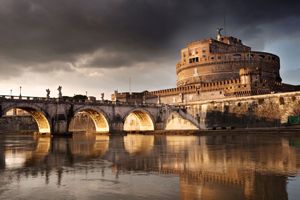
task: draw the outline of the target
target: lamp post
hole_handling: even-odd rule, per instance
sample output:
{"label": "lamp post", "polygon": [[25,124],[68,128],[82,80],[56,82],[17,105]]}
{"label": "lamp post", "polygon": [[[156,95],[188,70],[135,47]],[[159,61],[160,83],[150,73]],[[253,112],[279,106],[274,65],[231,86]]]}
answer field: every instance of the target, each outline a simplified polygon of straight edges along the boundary
{"label": "lamp post", "polygon": [[20,92],[19,97],[21,100],[22,97],[22,93],[21,95],[22,90],[22,86],[20,86]]}

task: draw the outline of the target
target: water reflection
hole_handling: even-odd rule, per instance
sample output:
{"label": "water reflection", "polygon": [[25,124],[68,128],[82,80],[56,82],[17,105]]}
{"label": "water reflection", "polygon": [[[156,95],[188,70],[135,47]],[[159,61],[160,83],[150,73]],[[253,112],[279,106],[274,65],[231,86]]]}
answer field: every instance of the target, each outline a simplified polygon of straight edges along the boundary
{"label": "water reflection", "polygon": [[[70,188],[77,188],[80,196],[86,199],[96,199],[101,195],[107,197],[104,199],[114,199],[121,196],[133,199],[172,199],[176,198],[189,199],[288,199],[289,195],[286,189],[287,185],[293,180],[289,177],[298,176],[300,167],[300,151],[299,144],[300,138],[262,135],[192,136],[173,136],[131,135],[123,136],[115,135],[75,134],[70,138],[57,138],[15,135],[0,135],[0,169],[1,177],[5,177],[0,183],[0,198],[4,199],[10,195],[18,192],[19,197],[42,198],[42,196],[31,196],[27,193],[25,188],[32,189],[29,185],[38,184],[37,190],[47,190],[58,188],[61,193],[56,193],[57,198],[72,199]],[[291,191],[296,198],[296,189]]]}

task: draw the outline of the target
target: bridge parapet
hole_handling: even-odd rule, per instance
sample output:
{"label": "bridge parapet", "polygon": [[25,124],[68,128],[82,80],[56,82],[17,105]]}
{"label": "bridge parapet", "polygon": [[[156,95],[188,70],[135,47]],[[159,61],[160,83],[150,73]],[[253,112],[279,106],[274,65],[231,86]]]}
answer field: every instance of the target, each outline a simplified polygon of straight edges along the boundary
{"label": "bridge parapet", "polygon": [[4,95],[0,95],[0,101],[16,101],[14,102],[22,101],[39,102],[58,103],[56,102],[63,103],[69,103],[87,105],[115,105],[121,106],[123,105],[128,106],[132,106],[151,107],[160,107],[164,106],[164,104],[146,103],[140,103],[122,102],[118,101],[102,100],[83,100],[58,98],[34,97],[36,96],[22,96]]}

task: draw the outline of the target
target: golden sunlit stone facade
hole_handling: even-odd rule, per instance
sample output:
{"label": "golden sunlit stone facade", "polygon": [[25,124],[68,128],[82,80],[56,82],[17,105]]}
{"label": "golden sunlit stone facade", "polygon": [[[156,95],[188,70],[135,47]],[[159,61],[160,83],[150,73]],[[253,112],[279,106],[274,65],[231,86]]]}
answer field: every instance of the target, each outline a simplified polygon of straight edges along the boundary
{"label": "golden sunlit stone facade", "polygon": [[147,91],[140,93],[121,93],[115,92],[112,96],[112,101],[119,101],[141,103],[157,103],[176,104],[201,101],[220,99],[231,97],[238,97],[285,92],[299,91],[300,87],[283,83],[280,74],[280,61],[279,57],[273,54],[265,52],[254,51],[248,46],[244,45],[240,39],[230,36],[222,36],[219,30],[216,39],[205,39],[189,43],[186,47],[181,50],[180,55],[180,61],[176,64],[177,83],[177,87],[168,89],[153,91]]}
{"label": "golden sunlit stone facade", "polygon": [[181,50],[181,59],[176,66],[177,78],[177,86],[182,86],[205,83],[222,82],[222,81],[240,79],[240,70],[245,68],[246,74],[253,72],[258,72],[261,79],[274,82],[281,82],[279,71],[280,67],[280,60],[278,56],[269,53],[252,51],[250,47],[244,45],[240,39],[232,37],[219,36],[218,39],[207,39],[193,42],[188,44],[187,47]]}

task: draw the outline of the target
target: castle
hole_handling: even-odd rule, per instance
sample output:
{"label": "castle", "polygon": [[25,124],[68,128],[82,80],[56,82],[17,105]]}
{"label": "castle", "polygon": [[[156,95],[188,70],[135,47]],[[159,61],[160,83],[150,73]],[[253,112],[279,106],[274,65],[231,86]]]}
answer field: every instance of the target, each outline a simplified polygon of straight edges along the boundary
{"label": "castle", "polygon": [[180,61],[176,64],[177,82],[177,87],[168,89],[153,91],[146,91],[138,93],[128,93],[130,92],[121,93],[115,92],[112,96],[113,101],[140,103],[162,103],[178,105],[184,103],[219,99],[233,97],[238,97],[285,92],[299,91],[300,87],[283,83],[280,74],[280,60],[278,56],[266,52],[252,51],[251,47],[244,45],[240,39],[230,36],[224,36],[220,33],[222,29],[218,29],[218,31],[216,39],[205,39],[189,43],[186,47],[181,50],[180,55]]}

